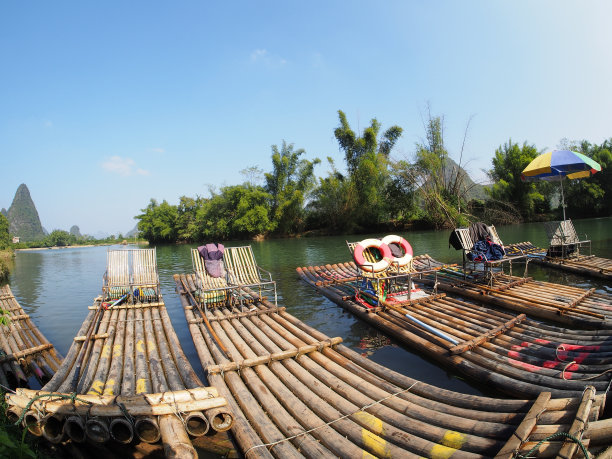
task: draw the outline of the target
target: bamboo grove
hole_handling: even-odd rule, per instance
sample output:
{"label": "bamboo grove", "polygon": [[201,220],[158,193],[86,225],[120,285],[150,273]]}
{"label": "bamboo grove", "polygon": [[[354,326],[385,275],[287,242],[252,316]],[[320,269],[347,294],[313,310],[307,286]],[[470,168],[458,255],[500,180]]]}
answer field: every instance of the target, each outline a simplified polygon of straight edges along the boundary
{"label": "bamboo grove", "polygon": [[[316,176],[321,159],[306,159],[306,151],[285,142],[272,146],[272,170],[268,173],[253,165],[241,170],[245,182],[209,190],[209,196],[181,197],[177,205],[153,199],[136,218],[141,237],[155,243],[191,242],[208,239],[228,239],[294,235],[308,233],[327,234],[407,228],[414,225],[423,228],[444,228],[460,226],[474,220],[504,223],[552,218],[561,211],[556,202],[558,188],[549,183],[525,183],[520,180],[521,170],[542,151],[526,142],[521,145],[509,140],[495,151],[488,169],[484,165],[491,183],[485,186],[473,182],[462,167],[467,161],[463,154],[470,123],[466,127],[463,144],[453,160],[445,144],[443,117],[429,113],[424,123],[425,137],[416,146],[411,158],[395,154],[394,148],[403,131],[397,124],[385,130],[375,117],[362,132],[354,132],[342,111],[338,111],[339,123],[333,133],[344,156],[345,165],[336,164],[329,156],[327,175]],[[612,164],[612,138],[599,145],[562,140],[559,147],[579,151],[601,163],[602,171],[588,180],[568,182],[566,192],[569,211],[576,217],[608,216],[612,214],[612,182],[608,171]]]}

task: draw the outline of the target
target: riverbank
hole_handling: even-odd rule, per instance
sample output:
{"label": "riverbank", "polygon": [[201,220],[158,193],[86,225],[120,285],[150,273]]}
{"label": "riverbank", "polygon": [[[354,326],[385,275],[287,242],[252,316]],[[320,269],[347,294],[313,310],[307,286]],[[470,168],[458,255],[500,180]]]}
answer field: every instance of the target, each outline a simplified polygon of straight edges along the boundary
{"label": "riverbank", "polygon": [[14,257],[13,251],[9,249],[4,250],[0,250],[0,282],[3,282],[7,280],[10,271],[9,266],[12,261]]}

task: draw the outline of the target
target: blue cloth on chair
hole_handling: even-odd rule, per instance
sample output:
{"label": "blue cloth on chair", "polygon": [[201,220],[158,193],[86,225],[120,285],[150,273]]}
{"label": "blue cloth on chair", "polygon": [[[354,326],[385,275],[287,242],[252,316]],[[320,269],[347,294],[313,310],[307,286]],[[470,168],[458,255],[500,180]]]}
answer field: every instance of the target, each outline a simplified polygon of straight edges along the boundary
{"label": "blue cloth on chair", "polygon": [[471,252],[467,254],[468,259],[476,262],[500,260],[500,259],[504,258],[505,254],[503,247],[498,244],[493,243],[490,239],[484,239],[476,242],[473,247]]}

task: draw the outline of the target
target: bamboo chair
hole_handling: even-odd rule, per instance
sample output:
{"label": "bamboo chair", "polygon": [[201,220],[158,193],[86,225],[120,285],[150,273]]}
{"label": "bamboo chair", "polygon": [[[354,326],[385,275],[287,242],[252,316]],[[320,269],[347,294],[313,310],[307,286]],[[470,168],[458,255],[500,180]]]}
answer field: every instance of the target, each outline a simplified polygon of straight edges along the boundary
{"label": "bamboo chair", "polygon": [[129,250],[109,250],[107,253],[107,268],[103,278],[103,285],[102,292],[104,300],[117,299],[130,292]]}
{"label": "bamboo chair", "polygon": [[204,261],[197,248],[191,250],[193,270],[195,274],[198,289],[196,295],[205,307],[212,307],[226,305],[231,297],[231,288],[228,283],[226,277],[211,277],[206,270]]}
{"label": "bamboo chair", "polygon": [[580,240],[572,221],[568,219],[569,220],[559,221],[545,222],[545,227],[549,241],[550,239],[548,252],[549,256],[556,256],[551,254],[560,252],[562,259],[566,258],[572,254],[575,248],[576,255],[579,256],[580,247],[589,246],[589,255],[591,255],[591,240],[588,239]]}
{"label": "bamboo chair", "polygon": [[[224,258],[230,284],[241,287],[245,287],[258,293],[259,297],[269,296],[273,295],[275,306],[277,303],[277,297],[276,284],[272,279],[271,273],[258,266],[255,260],[251,246],[245,246],[241,247],[233,247],[225,249]],[[241,299],[248,299],[250,295],[241,296]],[[235,291],[240,292],[241,288]]]}
{"label": "bamboo chair", "polygon": [[[512,255],[506,254],[503,258],[496,260],[490,260],[486,259],[479,261],[470,261],[467,255],[473,252],[473,248],[476,241],[473,241],[469,232],[469,228],[456,228],[455,232],[458,238],[461,243],[463,260],[463,267],[464,277],[467,277],[467,267],[470,262],[473,264],[473,271],[475,271],[477,265],[482,264],[484,277],[492,287],[495,280],[496,273],[503,273],[503,267],[504,263],[508,263],[510,276],[512,276],[512,263],[516,261],[525,261],[525,269],[522,277],[526,277],[528,268],[529,259],[522,249],[517,248]],[[490,238],[492,242],[503,247],[503,243],[497,232],[495,226],[487,226]],[[495,268],[499,268],[499,271],[495,272]]]}
{"label": "bamboo chair", "polygon": [[[437,270],[430,270],[418,271],[414,268],[413,259],[404,266],[400,266],[396,263],[391,263],[387,269],[383,271],[375,273],[362,269],[355,263],[359,273],[359,277],[363,279],[362,283],[370,281],[374,289],[378,292],[382,291],[382,284],[388,289],[387,294],[397,294],[401,292],[405,295],[407,302],[411,300],[413,296],[414,285],[412,279],[431,272],[435,273],[434,292],[437,293]],[[364,250],[364,256],[366,262],[374,264],[378,261],[370,250]],[[359,242],[352,242],[346,241],[347,246],[352,256],[355,248]]]}
{"label": "bamboo chair", "polygon": [[159,280],[156,259],[156,249],[139,249],[130,251],[132,254],[132,278],[131,289],[134,300],[142,301],[156,301],[159,297]]}

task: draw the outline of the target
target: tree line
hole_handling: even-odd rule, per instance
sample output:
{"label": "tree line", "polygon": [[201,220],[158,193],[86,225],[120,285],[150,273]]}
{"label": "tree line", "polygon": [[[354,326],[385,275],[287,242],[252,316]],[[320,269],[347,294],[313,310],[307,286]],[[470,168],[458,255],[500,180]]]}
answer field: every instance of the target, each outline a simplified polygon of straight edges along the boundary
{"label": "tree line", "polygon": [[[402,133],[402,127],[395,125],[384,130],[376,118],[359,134],[351,128],[344,112],[338,111],[339,123],[333,133],[344,155],[345,172],[341,172],[332,159],[328,157],[329,170],[325,176],[316,178],[315,169],[321,162],[320,158],[305,159],[306,151],[282,140],[281,146],[273,145],[271,155],[272,168],[268,173],[254,166],[243,170],[244,182],[210,191],[210,197],[181,197],[177,205],[151,200],[137,217],[140,236],[152,243],[189,242],[275,236],[279,237],[314,232],[324,234],[370,232],[414,226],[425,228],[453,228],[478,219],[494,224],[555,218],[561,213],[557,203],[558,184],[546,182],[522,182],[520,173],[541,151],[525,142],[521,145],[510,140],[495,151],[488,175],[492,182],[478,198],[473,191],[483,186],[473,183],[462,167],[463,145],[457,163],[450,158],[444,139],[444,117],[429,114],[425,122],[425,139],[416,145],[413,158],[393,159],[391,153]],[[563,140],[561,147],[583,153],[601,164],[603,171],[586,180],[565,182],[567,211],[573,218],[612,215],[612,182],[609,171],[612,161],[612,138],[599,145]]]}

